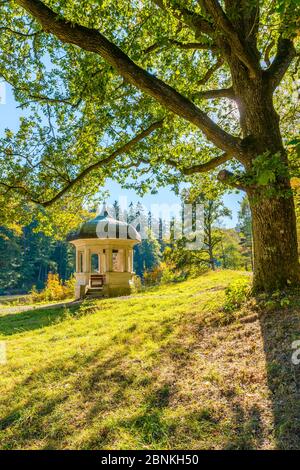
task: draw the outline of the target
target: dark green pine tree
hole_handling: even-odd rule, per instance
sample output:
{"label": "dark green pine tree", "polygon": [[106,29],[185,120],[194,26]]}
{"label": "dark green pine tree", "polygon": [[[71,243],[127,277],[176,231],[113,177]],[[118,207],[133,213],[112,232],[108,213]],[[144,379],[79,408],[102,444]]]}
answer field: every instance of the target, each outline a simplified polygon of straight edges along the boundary
{"label": "dark green pine tree", "polygon": [[0,293],[5,294],[9,293],[28,292],[34,285],[39,289],[44,287],[49,272],[58,273],[62,280],[68,279],[74,271],[74,258],[73,247],[68,243],[64,241],[59,241],[47,236],[40,232],[35,232],[36,222],[32,223],[24,227],[21,235],[19,236],[12,231],[4,228],[0,228]]}
{"label": "dark green pine tree", "polygon": [[16,288],[17,288],[19,280],[21,275],[20,270],[21,256],[21,252],[20,237],[16,235],[13,231],[3,227],[0,227],[0,294],[5,294]]}
{"label": "dark green pine tree", "polygon": [[120,219],[120,208],[119,204],[117,200],[115,200],[113,204],[114,217],[118,220]]}
{"label": "dark green pine tree", "polygon": [[140,244],[136,245],[134,249],[134,270],[138,276],[143,277],[145,271],[150,271],[160,264],[161,258],[161,254],[160,245],[158,241],[153,235],[151,231],[148,232],[148,238],[143,240]]}

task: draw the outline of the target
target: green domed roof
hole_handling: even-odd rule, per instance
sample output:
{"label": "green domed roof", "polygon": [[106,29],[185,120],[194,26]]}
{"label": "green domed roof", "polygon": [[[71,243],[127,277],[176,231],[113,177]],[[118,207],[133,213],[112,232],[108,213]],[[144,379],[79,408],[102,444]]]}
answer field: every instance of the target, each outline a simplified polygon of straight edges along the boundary
{"label": "green domed roof", "polygon": [[112,217],[107,210],[106,206],[104,206],[100,214],[96,217],[82,224],[80,228],[76,232],[69,235],[67,239],[68,241],[72,241],[82,239],[123,239],[134,240],[140,242],[141,240],[141,236],[131,224],[127,224],[126,222],[117,220]]}

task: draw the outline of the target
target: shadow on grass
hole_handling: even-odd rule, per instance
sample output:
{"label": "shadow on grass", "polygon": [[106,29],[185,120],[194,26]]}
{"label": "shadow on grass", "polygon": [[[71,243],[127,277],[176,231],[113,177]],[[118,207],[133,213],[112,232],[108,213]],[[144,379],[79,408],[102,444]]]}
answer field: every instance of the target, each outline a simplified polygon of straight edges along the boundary
{"label": "shadow on grass", "polygon": [[[28,375],[24,380],[14,387],[12,394],[21,403],[0,419],[0,441],[2,441],[1,449],[33,449],[37,444],[39,448],[48,449],[58,449],[62,448],[66,440],[71,436],[78,433],[78,427],[76,423],[76,417],[80,407],[71,408],[71,416],[65,413],[64,409],[70,410],[70,401],[72,394],[76,393],[81,396],[80,405],[84,408],[85,403],[90,398],[91,390],[96,391],[97,383],[93,376],[97,373],[98,381],[103,381],[108,367],[114,367],[122,358],[121,354],[114,355],[107,361],[101,362],[101,357],[105,352],[104,348],[99,348],[84,356],[76,356],[76,361],[67,365],[63,364],[59,361],[46,367],[41,367]],[[73,374],[80,377],[74,383],[71,389],[63,385]],[[55,396],[48,396],[47,391],[49,387],[57,389]],[[19,400],[26,388],[32,390],[29,395],[27,389],[26,400]],[[72,426],[68,426],[66,420],[71,418]],[[92,423],[92,415],[85,424]]]}
{"label": "shadow on grass", "polygon": [[237,403],[232,408],[233,415],[232,419],[231,428],[232,431],[227,442],[223,447],[227,450],[256,450],[260,448],[263,442],[264,437],[263,434],[263,424],[260,410],[255,404],[251,407],[246,416],[245,411],[241,405]]}
{"label": "shadow on grass", "polygon": [[[172,319],[156,324],[143,325],[143,332],[158,342],[163,341],[164,346],[154,353],[153,366],[146,366],[137,359],[139,351],[131,352],[135,339],[139,334],[140,324],[134,323],[123,333],[124,341],[118,342],[119,332],[110,339],[112,346],[116,341],[117,349],[111,351],[101,348],[96,349],[91,353],[72,358],[65,364],[58,360],[47,368],[38,367],[13,389],[8,403],[20,403],[4,414],[0,424],[0,430],[9,434],[1,439],[6,448],[31,448],[35,446],[46,449],[72,448],[72,441],[77,448],[90,449],[114,448],[115,443],[122,442],[122,449],[129,441],[128,448],[145,448],[149,449],[170,448],[190,448],[191,443],[198,448],[257,449],[267,445],[261,409],[253,402],[248,407],[243,404],[244,394],[222,394],[222,382],[212,398],[206,402],[195,403],[195,411],[191,412],[187,398],[177,393],[180,386],[180,373],[193,364],[204,326],[194,323],[193,343],[183,343],[187,321],[193,322],[192,317],[179,324]],[[277,449],[300,449],[300,366],[294,366],[291,361],[291,343],[300,337],[299,315],[277,312],[260,318],[260,325],[264,342],[269,388],[273,405]],[[42,308],[31,311],[0,317],[0,330],[8,335],[48,326],[65,318],[64,309]],[[199,397],[197,388],[202,386],[203,378],[199,373],[199,384],[196,375],[193,383],[195,398]],[[69,305],[70,315],[76,315],[79,307]],[[55,390],[55,397],[46,397],[48,388]],[[82,430],[87,431],[79,443],[76,439]],[[174,413],[178,404],[182,409],[179,414]],[[224,409],[215,406],[219,399]],[[214,330],[223,328],[217,325]],[[70,381],[69,388],[64,386]],[[26,395],[25,400],[19,398]]]}
{"label": "shadow on grass", "polygon": [[[0,421],[0,432],[7,433],[2,439],[5,449],[38,447],[45,449],[71,448],[66,442],[73,442],[82,429],[90,430],[78,445],[81,449],[94,449],[117,448],[120,435],[130,436],[129,448],[165,449],[176,448],[189,448],[191,442],[198,442],[199,448],[213,448],[215,439],[220,433],[222,425],[214,414],[214,410],[200,404],[194,413],[183,409],[180,415],[172,416],[173,404],[172,400],[177,391],[177,380],[165,378],[158,380],[155,371],[142,369],[138,366],[132,366],[128,358],[128,350],[125,344],[122,349],[104,359],[105,350],[98,349],[87,355],[79,358],[71,364],[65,365],[58,361],[47,367],[41,367],[31,373],[15,387],[12,393],[19,405],[9,411]],[[245,416],[243,408],[235,405],[227,443],[224,448],[247,449],[257,448],[261,425],[259,412],[253,407],[252,416]],[[167,359],[171,367],[181,370],[188,366],[191,355],[175,342],[169,341]],[[54,398],[43,393],[49,386],[57,391]],[[73,375],[74,379],[70,389],[63,386]],[[115,418],[107,421],[105,417],[115,414]],[[160,352],[156,359],[156,367],[159,367]],[[27,397],[24,401],[19,398],[25,392]],[[137,397],[133,398],[137,389]],[[77,398],[73,401],[74,393]],[[134,406],[130,405],[134,399]]]}
{"label": "shadow on grass", "polygon": [[[163,412],[168,408],[171,389],[169,384],[157,385],[156,376],[151,369],[144,370],[140,360],[130,358],[130,337],[134,342],[135,329],[129,328],[127,342],[120,343],[116,351],[107,352],[107,347],[95,349],[92,353],[80,356],[73,361],[57,361],[46,367],[38,367],[29,373],[20,383],[16,384],[10,395],[3,400],[5,413],[0,421],[0,438],[2,449],[27,448],[59,449],[66,447],[66,443],[74,441],[83,429],[90,430],[79,444],[79,448],[90,449],[111,448],[121,432],[128,432],[136,442],[143,446],[158,448],[165,444],[176,428],[164,421]],[[109,423],[104,418],[115,412],[119,416]],[[132,396],[137,392],[136,406],[131,409]],[[120,419],[120,413],[127,409],[127,417]],[[48,395],[48,388],[55,391],[55,397]],[[172,330],[163,331],[163,337],[170,335]],[[31,321],[36,312],[27,312]],[[62,317],[55,313],[53,322]],[[37,328],[46,325],[42,322],[34,326]],[[42,308],[41,314],[47,314]],[[66,389],[65,383],[71,383]],[[159,360],[159,352],[157,358],[156,365]],[[138,393],[142,389],[145,393]],[[10,406],[15,402],[15,407]]]}
{"label": "shadow on grass", "polygon": [[268,383],[272,402],[276,443],[277,448],[286,450],[291,449],[300,450],[300,364],[295,366],[292,362],[292,355],[294,351],[292,348],[292,342],[300,338],[300,323],[299,308],[287,311],[278,311],[264,315],[260,320],[261,329],[264,342],[264,348],[266,360]]}
{"label": "shadow on grass", "polygon": [[73,302],[68,303],[63,303],[46,307],[39,307],[22,311],[18,313],[13,313],[0,316],[0,334],[8,335],[12,335],[28,331],[39,329],[53,324],[62,320],[66,317],[67,311],[69,315],[75,315],[81,305]]}

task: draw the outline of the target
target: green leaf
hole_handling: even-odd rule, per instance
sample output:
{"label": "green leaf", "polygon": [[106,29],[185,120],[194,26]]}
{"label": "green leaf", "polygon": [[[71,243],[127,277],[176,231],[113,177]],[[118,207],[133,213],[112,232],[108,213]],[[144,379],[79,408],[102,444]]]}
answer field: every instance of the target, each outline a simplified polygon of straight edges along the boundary
{"label": "green leaf", "polygon": [[264,169],[258,176],[258,182],[259,184],[264,186],[275,181],[276,177],[274,171],[273,171],[269,169]]}

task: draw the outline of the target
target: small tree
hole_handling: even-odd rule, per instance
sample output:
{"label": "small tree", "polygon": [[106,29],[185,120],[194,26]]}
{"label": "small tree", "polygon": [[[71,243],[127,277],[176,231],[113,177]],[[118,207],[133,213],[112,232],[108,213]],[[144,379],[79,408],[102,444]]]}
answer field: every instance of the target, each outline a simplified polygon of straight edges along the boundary
{"label": "small tree", "polygon": [[240,204],[240,209],[238,213],[238,219],[237,230],[240,236],[240,242],[242,249],[245,262],[245,269],[253,269],[254,262],[253,261],[253,245],[252,224],[252,220],[250,208],[248,198],[244,197]]}
{"label": "small tree", "polygon": [[[181,269],[189,272],[193,266],[199,266],[199,272],[203,270],[203,266],[210,267],[213,271],[216,267],[217,258],[221,259],[221,246],[224,236],[223,232],[219,227],[222,218],[231,216],[231,212],[224,204],[222,200],[222,193],[215,191],[209,195],[202,193],[200,194],[196,185],[191,189],[182,191],[182,196],[185,202],[192,205],[192,233],[183,234],[178,239],[174,239],[175,233],[176,220],[171,220],[171,235],[170,246],[165,250],[164,255],[165,260],[171,264],[177,269]],[[197,205],[200,205],[203,210],[203,233],[196,233],[197,226],[196,222],[197,212]],[[187,249],[187,244],[191,243],[188,239],[193,238],[194,235],[200,238],[202,237],[202,245],[195,250]],[[183,210],[180,218],[183,218]]]}
{"label": "small tree", "polygon": [[215,250],[222,240],[222,234],[216,229],[216,225],[220,220],[221,217],[230,216],[231,213],[228,208],[225,207],[223,203],[219,198],[215,200],[204,200],[204,243],[207,248],[208,253],[209,257],[209,261],[210,265],[213,270],[215,269]]}
{"label": "small tree", "polygon": [[204,246],[201,250],[202,256],[203,258],[203,253],[207,253],[209,265],[213,271],[216,267],[215,250],[219,246],[222,239],[222,234],[217,228],[222,218],[231,216],[231,212],[224,204],[222,198],[222,192],[216,191],[206,193],[202,192],[199,194],[197,186],[195,186],[188,190],[183,191],[183,196],[186,202],[193,204],[193,215],[195,220],[196,214],[196,210],[197,204],[202,206],[203,210],[203,242]]}
{"label": "small tree", "polygon": [[220,238],[220,242],[216,250],[216,256],[221,262],[222,267],[225,269],[239,269],[244,266],[243,250],[240,244],[240,240],[239,235],[234,229],[219,229]]}

